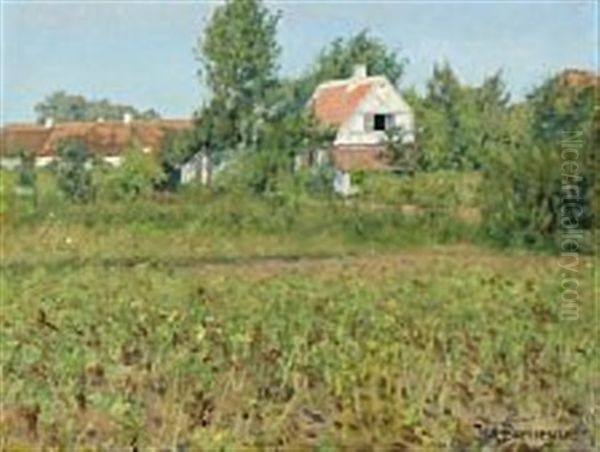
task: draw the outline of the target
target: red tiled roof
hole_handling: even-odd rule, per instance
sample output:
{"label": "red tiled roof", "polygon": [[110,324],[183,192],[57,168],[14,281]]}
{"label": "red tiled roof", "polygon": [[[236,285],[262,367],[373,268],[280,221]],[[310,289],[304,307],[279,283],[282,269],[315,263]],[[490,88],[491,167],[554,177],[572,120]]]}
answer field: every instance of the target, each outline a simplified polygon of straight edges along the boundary
{"label": "red tiled roof", "polygon": [[73,122],[59,123],[50,128],[39,125],[9,125],[1,129],[0,155],[8,154],[22,148],[30,150],[41,156],[51,156],[55,154],[61,141],[68,139],[80,139],[85,141],[89,151],[94,154],[107,156],[120,154],[130,146],[136,144],[157,151],[166,132],[170,130],[182,130],[192,126],[192,121],[186,120],[157,120],[155,121],[136,121],[128,123],[114,121],[106,122]]}
{"label": "red tiled roof", "polygon": [[577,69],[567,69],[560,74],[560,80],[563,85],[568,87],[575,88],[596,87],[600,85],[600,77],[594,72]]}
{"label": "red tiled roof", "polygon": [[29,125],[22,125],[20,124],[0,129],[0,155],[8,154],[11,152],[17,152],[21,150],[35,150],[42,149],[50,134],[50,130],[41,126]]}
{"label": "red tiled roof", "polygon": [[317,119],[328,125],[339,126],[345,122],[353,113],[372,88],[376,81],[374,78],[368,78],[361,80],[356,80],[350,79],[345,81],[325,83],[317,88],[312,99],[312,109]]}
{"label": "red tiled roof", "polygon": [[96,125],[96,123],[86,122],[70,122],[58,124],[49,129],[49,136],[42,148],[30,149],[36,153],[36,155],[51,156],[55,154],[61,142],[67,139],[80,139],[86,142],[91,153],[96,151],[90,147],[88,134]]}
{"label": "red tiled roof", "polygon": [[365,170],[367,171],[382,170],[390,169],[385,146],[371,145],[347,145],[343,146],[335,146],[331,151],[331,157],[333,165],[337,168],[343,171],[350,171]]}

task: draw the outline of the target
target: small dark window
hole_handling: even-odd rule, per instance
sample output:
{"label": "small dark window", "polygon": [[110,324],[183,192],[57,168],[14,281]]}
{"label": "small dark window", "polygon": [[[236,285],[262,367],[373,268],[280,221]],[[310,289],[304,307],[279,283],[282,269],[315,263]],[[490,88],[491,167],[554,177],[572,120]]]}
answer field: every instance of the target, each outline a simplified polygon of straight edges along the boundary
{"label": "small dark window", "polygon": [[373,130],[380,131],[385,131],[390,129],[395,126],[395,118],[393,114],[376,114],[372,116],[373,120]]}
{"label": "small dark window", "polygon": [[386,130],[387,120],[387,115],[379,114],[375,114],[374,117],[374,130],[379,131],[384,131]]}

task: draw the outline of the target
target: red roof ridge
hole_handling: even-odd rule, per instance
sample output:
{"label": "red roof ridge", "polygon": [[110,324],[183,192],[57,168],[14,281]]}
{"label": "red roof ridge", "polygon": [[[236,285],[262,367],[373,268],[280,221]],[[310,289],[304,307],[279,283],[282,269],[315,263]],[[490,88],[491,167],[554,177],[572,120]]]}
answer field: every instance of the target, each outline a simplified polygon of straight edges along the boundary
{"label": "red roof ridge", "polygon": [[55,123],[50,127],[33,123],[16,125],[8,124],[0,129],[2,140],[0,144],[0,154],[7,154],[10,148],[17,148],[23,146],[30,149],[39,155],[53,155],[56,151],[59,143],[65,139],[80,139],[85,141],[91,153],[102,155],[117,155],[134,143],[157,150],[165,133],[169,130],[181,130],[192,126],[194,121],[186,119],[157,120],[124,122],[116,120],[104,121],[76,121]]}
{"label": "red roof ridge", "polygon": [[340,126],[350,117],[375,85],[386,80],[384,76],[369,76],[371,77],[353,78],[342,80],[335,80],[324,82],[316,88],[310,102],[310,106],[313,110],[317,119],[326,124]]}
{"label": "red roof ridge", "polygon": [[592,87],[600,85],[600,76],[596,71],[574,68],[569,68],[562,71],[559,75],[559,80],[565,85],[572,87]]}
{"label": "red roof ridge", "polygon": [[323,82],[316,87],[313,97],[320,91],[334,88],[339,87],[345,86],[348,91],[351,91],[362,85],[372,85],[387,80],[382,76],[370,76],[365,78],[355,79],[353,78],[332,80]]}
{"label": "red roof ridge", "polygon": [[18,122],[16,123],[7,123],[3,124],[0,128],[3,129],[23,129],[30,130],[41,129],[45,129],[45,126],[41,124],[33,123]]}
{"label": "red roof ridge", "polygon": [[155,125],[163,123],[166,124],[192,124],[194,119],[186,118],[158,118],[156,119],[134,119],[129,123],[127,123],[120,119],[110,119],[90,121],[84,121],[80,120],[76,121],[60,121],[54,122],[52,126],[46,126],[42,124],[34,122],[8,122],[0,125],[1,129],[10,128],[23,128],[32,129],[39,128],[43,129],[46,128],[50,129],[56,127],[64,125],[82,125],[103,124],[140,124],[138,123]]}

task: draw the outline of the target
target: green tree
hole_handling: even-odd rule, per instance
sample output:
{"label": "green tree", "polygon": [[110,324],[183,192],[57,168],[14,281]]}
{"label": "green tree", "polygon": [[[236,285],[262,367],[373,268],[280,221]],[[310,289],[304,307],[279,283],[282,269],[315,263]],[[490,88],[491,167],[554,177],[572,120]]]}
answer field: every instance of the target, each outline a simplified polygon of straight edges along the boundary
{"label": "green tree", "polygon": [[509,108],[510,96],[501,72],[499,71],[484,79],[482,85],[474,89],[474,105],[470,120],[472,143],[471,148],[468,153],[469,160],[474,168],[480,168],[487,165],[498,145],[506,142],[508,133],[506,129],[509,119]]}
{"label": "green tree", "polygon": [[468,136],[468,131],[465,126],[465,118],[472,106],[470,93],[462,87],[457,77],[449,64],[445,63],[444,65],[434,65],[433,74],[427,85],[427,94],[424,104],[424,112],[421,123],[423,128],[423,146],[426,151],[424,155],[426,166],[435,169],[461,168],[467,165],[466,159]]}
{"label": "green tree", "polygon": [[368,30],[363,30],[348,38],[338,38],[333,41],[322,50],[311,68],[303,75],[295,79],[290,79],[283,82],[288,97],[288,101],[296,111],[303,109],[306,105],[317,86],[321,83],[330,80],[347,78],[353,75],[355,65],[363,64],[367,67],[369,75],[384,75],[396,86],[400,84],[401,78],[404,73],[408,60],[400,56],[399,50],[391,49],[380,39],[370,34]]}
{"label": "green tree", "polygon": [[151,109],[144,111],[140,111],[133,107],[126,105],[114,104],[106,99],[95,101],[91,101],[80,95],[69,94],[64,91],[57,91],[48,96],[45,100],[37,104],[34,108],[37,115],[38,122],[42,122],[47,118],[53,118],[55,122],[78,121],[95,121],[101,118],[108,120],[121,120],[126,113],[131,115],[134,119],[149,120],[160,118],[160,115],[155,110]]}
{"label": "green tree", "polygon": [[424,98],[420,98],[414,93],[408,96],[408,102],[415,107],[417,129],[417,142],[422,152],[420,156],[420,164],[423,168],[431,170],[444,169],[479,169],[484,165],[494,141],[501,139],[500,132],[507,110],[509,98],[500,71],[486,78],[480,87],[474,87],[461,84],[458,78],[449,64],[435,65],[432,76],[427,85],[427,92]]}
{"label": "green tree", "polygon": [[93,199],[94,191],[93,182],[91,173],[86,166],[90,161],[88,152],[84,142],[76,139],[68,139],[60,143],[58,150],[58,161],[56,167],[57,185],[66,198],[75,202],[87,202]]}
{"label": "green tree", "polygon": [[484,186],[484,223],[486,230],[491,237],[503,244],[520,243],[536,246],[552,243],[558,245],[558,231],[568,228],[587,229],[593,227],[594,215],[593,194],[597,187],[595,177],[600,170],[596,153],[599,135],[598,126],[600,122],[593,85],[583,86],[572,86],[565,83],[562,76],[558,75],[549,79],[529,95],[526,103],[512,107],[503,131],[503,139],[496,141]]}
{"label": "green tree", "polygon": [[553,228],[559,229],[561,217],[584,228],[591,228],[594,220],[593,197],[596,176],[600,171],[600,164],[597,153],[600,134],[600,113],[597,102],[598,98],[596,90],[598,80],[596,76],[594,82],[581,85],[569,83],[566,74],[559,74],[545,82],[527,97],[532,113],[532,138],[547,156],[547,163],[560,161],[560,165],[556,165],[557,172],[552,173],[559,179],[554,183],[560,186],[560,204],[551,204]]}
{"label": "green tree", "polygon": [[197,47],[197,57],[201,64],[200,75],[212,92],[212,99],[200,110],[201,118],[210,118],[212,129],[210,133],[211,147],[221,150],[229,148],[245,149],[255,147],[267,110],[266,99],[268,90],[275,86],[280,48],[276,40],[277,25],[279,20],[279,14],[273,14],[263,4],[262,0],[227,0],[224,4],[216,8]]}
{"label": "green tree", "polygon": [[280,194],[284,190],[291,187],[290,180],[295,179],[295,157],[304,156],[309,152],[330,143],[333,135],[331,130],[318,125],[316,121],[307,111],[302,114],[284,114],[274,118],[266,124],[255,151],[237,159],[229,165],[222,178],[222,185],[242,191],[258,194]]}
{"label": "green tree", "polygon": [[407,58],[401,58],[397,50],[390,49],[383,41],[369,34],[369,30],[363,30],[347,39],[341,38],[336,39],[320,53],[313,71],[313,75],[317,83],[328,80],[351,77],[355,64],[362,64],[366,65],[370,73],[376,75],[384,75],[395,85],[399,84],[401,78],[404,73],[407,62]]}

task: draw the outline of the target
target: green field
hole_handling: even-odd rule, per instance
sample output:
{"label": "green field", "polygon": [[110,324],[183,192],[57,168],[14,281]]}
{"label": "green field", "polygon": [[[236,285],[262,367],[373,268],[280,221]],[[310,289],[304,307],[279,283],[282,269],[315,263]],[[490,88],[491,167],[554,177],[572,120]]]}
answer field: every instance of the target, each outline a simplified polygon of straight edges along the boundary
{"label": "green field", "polygon": [[4,449],[19,450],[56,446],[64,449],[134,447],[143,450],[293,449],[410,450],[478,450],[488,443],[473,425],[488,428],[507,420],[522,432],[567,432],[569,438],[553,441],[525,437],[512,444],[533,447],[545,444],[555,451],[576,445],[588,451],[597,439],[593,400],[598,394],[593,259],[582,257],[576,271],[580,282],[578,319],[569,322],[561,317],[561,269],[558,258],[486,247],[472,224],[448,213],[413,212],[327,200],[259,200],[194,192],[129,203],[66,205],[52,200],[48,191],[37,210],[27,211],[22,200],[9,198],[2,220],[2,308],[0,312],[3,378],[1,431]]}

